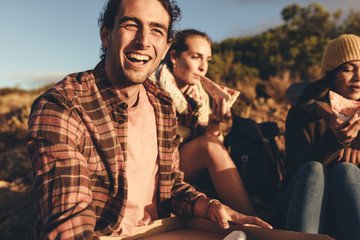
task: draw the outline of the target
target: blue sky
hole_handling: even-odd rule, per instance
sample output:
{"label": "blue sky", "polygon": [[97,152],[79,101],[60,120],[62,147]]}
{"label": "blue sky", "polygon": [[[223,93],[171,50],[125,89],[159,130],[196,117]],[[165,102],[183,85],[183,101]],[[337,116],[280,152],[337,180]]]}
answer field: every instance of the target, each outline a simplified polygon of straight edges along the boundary
{"label": "blue sky", "polygon": [[[97,20],[106,0],[0,0],[0,88],[9,87],[20,87],[26,89],[30,89],[61,80],[64,76],[72,72],[82,71],[93,68],[99,60],[100,41]],[[219,42],[228,38],[256,34],[281,24],[281,10],[291,4],[298,3],[303,7],[315,1],[305,0],[301,1],[285,0],[177,0],[178,4],[182,10],[182,20],[174,26],[177,29],[194,28],[207,32],[214,42]],[[344,13],[350,8],[360,10],[358,0],[317,0],[316,2],[324,6],[328,11],[332,12],[338,9],[343,9]]]}

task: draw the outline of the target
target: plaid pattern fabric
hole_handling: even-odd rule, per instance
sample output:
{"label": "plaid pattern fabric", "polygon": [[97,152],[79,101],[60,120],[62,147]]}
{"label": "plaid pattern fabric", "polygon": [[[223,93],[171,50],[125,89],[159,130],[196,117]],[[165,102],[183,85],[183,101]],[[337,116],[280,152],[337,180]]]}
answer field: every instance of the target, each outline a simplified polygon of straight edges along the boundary
{"label": "plaid pattern fabric", "polygon": [[[35,187],[37,192],[38,214],[35,231],[37,238],[58,239],[97,239],[99,235],[109,235],[118,228],[123,216],[127,198],[126,157],[127,104],[119,98],[106,76],[104,66],[104,62],[100,62],[94,70],[69,75],[55,86],[35,100],[29,120],[28,141],[28,149],[35,177]],[[176,133],[176,121],[174,107],[169,95],[147,79],[144,83],[149,99],[155,110],[158,140],[159,176],[158,211],[161,218],[170,216],[170,212],[180,215],[192,215],[193,204],[197,198],[203,194],[198,192],[191,186],[183,181],[183,174],[179,169],[178,139]]]}

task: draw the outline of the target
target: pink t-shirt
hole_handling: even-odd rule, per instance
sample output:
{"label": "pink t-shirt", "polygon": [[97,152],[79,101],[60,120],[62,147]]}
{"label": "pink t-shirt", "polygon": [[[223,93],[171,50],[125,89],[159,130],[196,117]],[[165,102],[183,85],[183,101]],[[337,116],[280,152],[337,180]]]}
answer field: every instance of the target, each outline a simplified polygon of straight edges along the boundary
{"label": "pink t-shirt", "polygon": [[125,236],[134,234],[153,220],[158,219],[157,208],[158,171],[158,155],[157,140],[156,123],[154,110],[147,96],[145,88],[141,85],[138,102],[136,106],[129,109],[128,114],[127,143],[127,165],[126,170],[128,185],[128,197],[124,217],[118,230],[112,236],[118,235]]}

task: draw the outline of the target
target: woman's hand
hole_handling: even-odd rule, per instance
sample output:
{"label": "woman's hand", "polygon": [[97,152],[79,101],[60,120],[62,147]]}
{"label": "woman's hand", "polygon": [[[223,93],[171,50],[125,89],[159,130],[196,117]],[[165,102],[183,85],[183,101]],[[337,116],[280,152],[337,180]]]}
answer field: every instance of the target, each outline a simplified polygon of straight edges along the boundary
{"label": "woman's hand", "polygon": [[358,133],[360,129],[360,123],[359,114],[357,113],[352,117],[346,121],[342,121],[339,117],[338,119],[334,114],[331,118],[330,121],[330,128],[335,136],[342,142],[344,143],[348,143],[354,140],[358,134]]}
{"label": "woman's hand", "polygon": [[208,212],[208,216],[211,220],[216,221],[218,222],[220,227],[224,229],[230,228],[229,227],[229,222],[232,222],[237,224],[242,225],[248,224],[258,226],[260,227],[272,229],[272,226],[264,221],[257,217],[244,215],[244,214],[239,213],[218,201],[213,201],[209,207]]}
{"label": "woman's hand", "polygon": [[231,113],[227,106],[226,101],[223,97],[221,100],[217,101],[213,101],[212,109],[212,113],[209,115],[209,119],[208,126],[206,130],[207,133],[210,133],[215,135],[218,136],[220,135],[220,123],[225,121],[231,117]]}
{"label": "woman's hand", "polygon": [[359,166],[360,164],[360,150],[353,148],[351,146],[341,150],[339,154],[339,156],[337,160],[339,162],[349,162],[357,166]]}
{"label": "woman's hand", "polygon": [[[343,121],[334,115],[330,118],[330,127],[332,131],[337,138],[344,143],[348,143],[353,141],[357,136],[360,129],[360,123],[359,114],[357,113],[347,121]],[[346,148],[341,150],[337,159],[338,162],[349,162],[359,167],[360,163],[360,150],[355,148],[355,146],[352,146],[353,144]]]}

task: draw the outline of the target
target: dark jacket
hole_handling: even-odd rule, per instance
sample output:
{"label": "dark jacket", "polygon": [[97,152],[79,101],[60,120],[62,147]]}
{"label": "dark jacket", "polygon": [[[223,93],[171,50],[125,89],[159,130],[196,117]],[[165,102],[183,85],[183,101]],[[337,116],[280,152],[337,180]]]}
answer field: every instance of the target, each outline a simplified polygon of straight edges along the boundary
{"label": "dark jacket", "polygon": [[339,141],[332,132],[330,128],[327,120],[313,117],[304,111],[294,105],[289,111],[286,121],[285,142],[286,160],[285,158],[286,178],[287,182],[294,175],[297,169],[305,163],[311,161],[317,161],[322,163],[327,166],[331,166],[338,155],[341,149],[345,148],[347,145]]}

